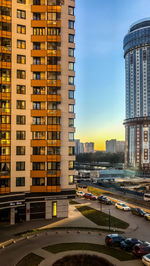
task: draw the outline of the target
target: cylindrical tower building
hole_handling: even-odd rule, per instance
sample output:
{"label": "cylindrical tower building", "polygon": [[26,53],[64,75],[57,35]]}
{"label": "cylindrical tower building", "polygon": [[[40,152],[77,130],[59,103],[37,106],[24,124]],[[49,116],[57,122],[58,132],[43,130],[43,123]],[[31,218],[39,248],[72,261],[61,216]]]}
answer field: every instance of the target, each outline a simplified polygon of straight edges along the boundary
{"label": "cylindrical tower building", "polygon": [[125,66],[126,74],[126,120],[124,121],[125,129],[126,146],[125,153],[125,168],[136,170],[138,175],[143,176],[150,176],[150,17],[139,21],[133,24],[130,28],[128,33],[125,37],[123,46],[124,50]]}

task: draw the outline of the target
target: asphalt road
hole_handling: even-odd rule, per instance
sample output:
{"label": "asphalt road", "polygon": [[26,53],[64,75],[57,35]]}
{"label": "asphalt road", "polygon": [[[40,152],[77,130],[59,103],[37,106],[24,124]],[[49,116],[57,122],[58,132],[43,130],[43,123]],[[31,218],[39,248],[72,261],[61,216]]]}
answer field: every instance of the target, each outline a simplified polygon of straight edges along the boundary
{"label": "asphalt road", "polygon": [[125,235],[127,236],[136,238],[150,242],[150,221],[145,220],[145,218],[134,215],[129,211],[125,211],[117,209],[114,205],[109,205],[101,204],[97,201],[92,201],[85,199],[81,199],[77,198],[77,200],[81,203],[87,203],[87,201],[90,205],[92,207],[96,209],[101,210],[101,205],[102,207],[102,211],[108,213],[109,208],[110,210],[111,215],[121,219],[129,223],[131,228],[127,234]]}

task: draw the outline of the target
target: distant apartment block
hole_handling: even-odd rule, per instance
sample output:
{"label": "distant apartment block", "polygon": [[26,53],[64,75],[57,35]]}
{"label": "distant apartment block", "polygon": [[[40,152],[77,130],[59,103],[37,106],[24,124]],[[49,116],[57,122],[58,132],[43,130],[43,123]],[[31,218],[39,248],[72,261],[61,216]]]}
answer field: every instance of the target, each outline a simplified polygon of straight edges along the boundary
{"label": "distant apartment block", "polygon": [[89,142],[83,143],[79,141],[81,140],[77,139],[75,141],[75,154],[77,155],[83,153],[93,153],[94,151],[94,144],[93,142]]}
{"label": "distant apartment block", "polygon": [[125,141],[118,141],[115,139],[110,139],[112,140],[107,140],[106,143],[106,152],[113,153],[117,153],[126,151],[125,150]]}
{"label": "distant apartment block", "polygon": [[93,153],[94,151],[94,143],[92,142],[88,142],[84,143],[84,152],[87,153]]}

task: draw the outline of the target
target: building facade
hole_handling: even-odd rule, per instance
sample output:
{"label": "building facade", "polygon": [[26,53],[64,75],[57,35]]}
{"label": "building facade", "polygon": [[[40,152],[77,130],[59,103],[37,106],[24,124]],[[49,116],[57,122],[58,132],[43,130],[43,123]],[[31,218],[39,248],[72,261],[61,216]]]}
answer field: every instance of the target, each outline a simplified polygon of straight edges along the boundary
{"label": "building facade", "polygon": [[74,120],[75,116],[74,111],[74,92],[75,88],[74,81],[75,74],[74,69],[74,65],[75,61],[74,54],[75,45],[74,40],[75,31],[74,27],[75,19],[74,13],[75,5],[75,0],[9,0],[5,1],[1,0],[0,5],[1,10],[0,19],[0,54],[1,58],[0,95],[0,177],[0,216],[2,217],[4,213],[10,217],[11,223],[15,223],[15,217],[17,220],[24,218],[28,220],[41,217],[49,219],[54,216],[61,217],[67,217],[68,213],[68,198],[74,197],[75,193],[74,186],[74,162],[75,158],[74,153]]}
{"label": "building facade", "polygon": [[112,140],[107,140],[106,143],[106,152],[115,153],[120,153],[125,151],[125,141],[118,141],[115,139],[110,139]]}
{"label": "building facade", "polygon": [[85,143],[84,144],[84,152],[87,153],[93,153],[94,151],[94,142],[87,142]]}
{"label": "building facade", "polygon": [[139,175],[144,176],[150,176],[150,18],[144,19],[137,22],[132,25],[124,39],[124,56],[125,60],[126,80],[126,120],[124,121],[125,129],[126,143],[125,154],[125,164],[126,168],[132,169],[136,171]]}

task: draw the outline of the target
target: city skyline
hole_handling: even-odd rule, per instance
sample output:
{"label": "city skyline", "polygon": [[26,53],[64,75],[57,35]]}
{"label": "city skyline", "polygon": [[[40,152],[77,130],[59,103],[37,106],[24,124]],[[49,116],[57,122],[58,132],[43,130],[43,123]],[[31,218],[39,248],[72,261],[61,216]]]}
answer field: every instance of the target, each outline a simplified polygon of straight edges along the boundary
{"label": "city skyline", "polygon": [[115,138],[118,140],[124,140],[125,132],[123,121],[125,118],[125,77],[123,51],[123,39],[130,25],[138,20],[150,16],[148,9],[149,4],[148,0],[133,0],[132,3],[128,0],[122,3],[118,0],[114,1],[110,0],[106,2],[95,0],[94,5],[90,2],[84,0],[76,3],[76,14],[77,18],[76,27],[76,84],[77,90],[75,95],[77,104],[76,105],[76,133],[75,138],[80,138],[82,142],[86,142],[91,141],[95,142],[95,150],[105,150],[105,140]]}

